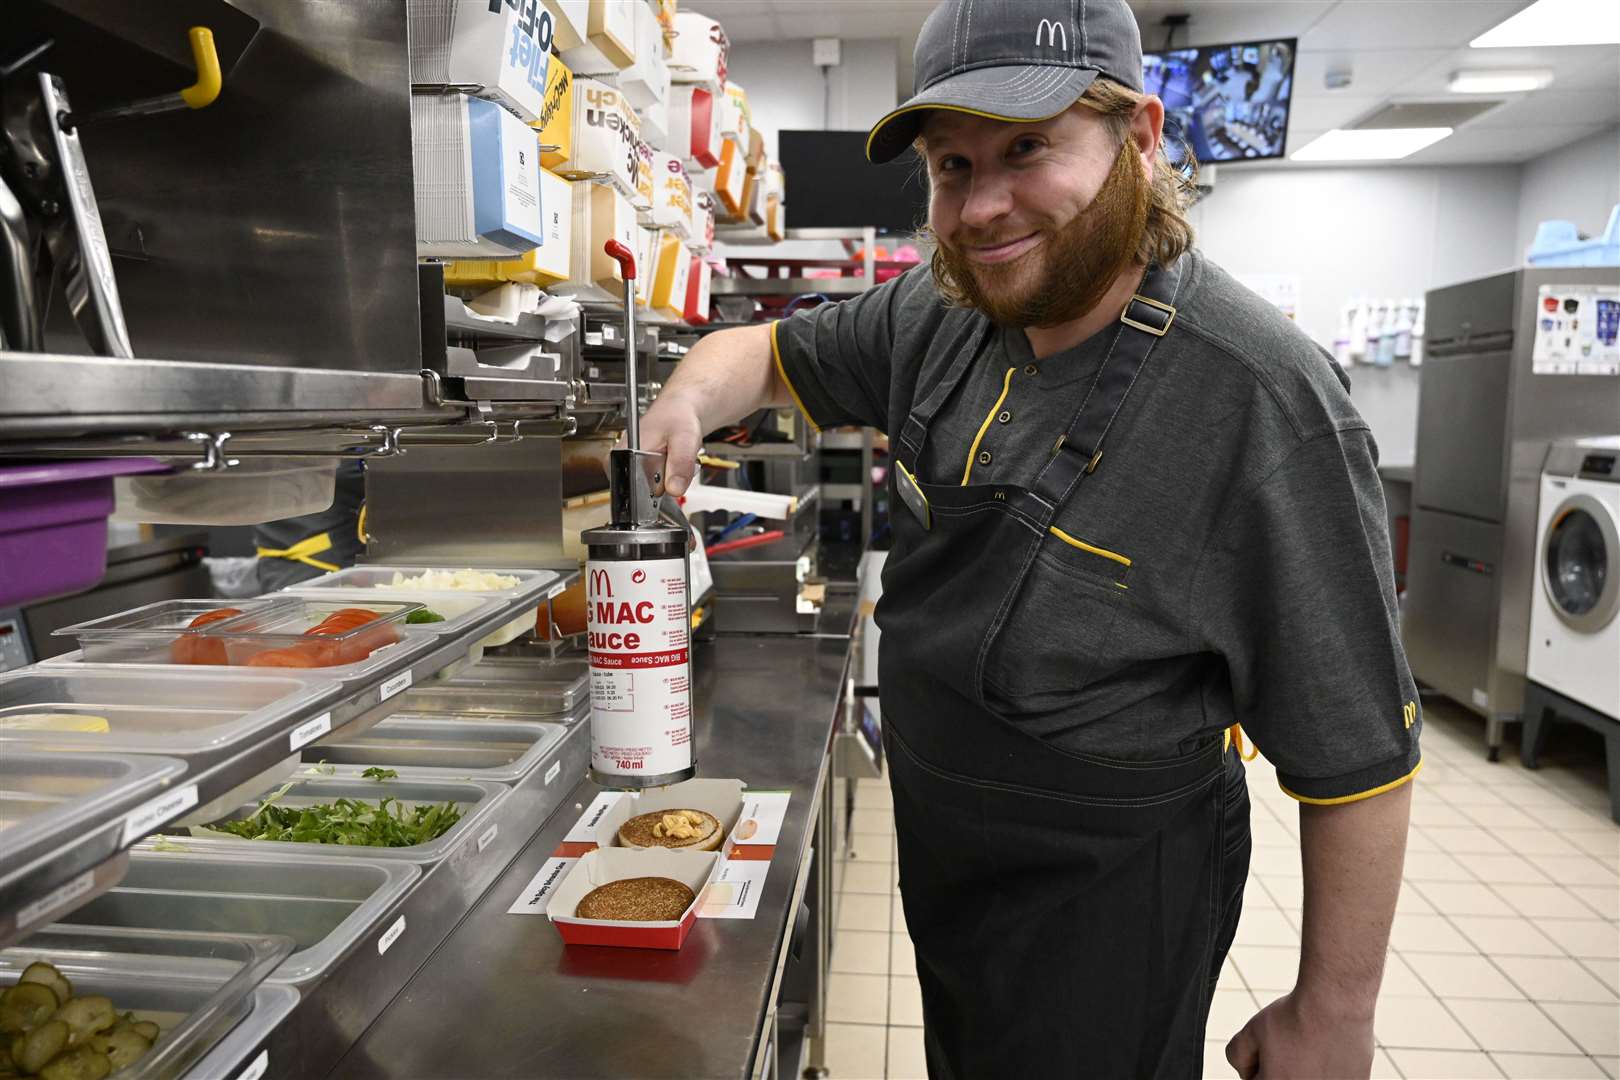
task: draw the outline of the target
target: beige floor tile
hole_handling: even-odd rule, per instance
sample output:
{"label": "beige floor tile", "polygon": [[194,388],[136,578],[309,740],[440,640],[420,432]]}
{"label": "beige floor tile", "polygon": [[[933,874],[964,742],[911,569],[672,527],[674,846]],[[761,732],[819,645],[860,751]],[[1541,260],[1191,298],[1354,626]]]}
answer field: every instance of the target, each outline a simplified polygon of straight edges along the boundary
{"label": "beige floor tile", "polygon": [[897,902],[892,905],[889,930],[896,933],[906,933],[907,927],[903,904]]}
{"label": "beige floor tile", "polygon": [[1549,884],[1549,880],[1523,857],[1512,853],[1494,854],[1460,853],[1455,856],[1456,860],[1482,881],[1489,883],[1521,884],[1530,883]]}
{"label": "beige floor tile", "polygon": [[1620,890],[1610,886],[1570,886],[1569,892],[1576,896],[1600,916],[1612,920],[1620,920]]}
{"label": "beige floor tile", "polygon": [[883,1080],[885,1072],[886,1030],[883,1026],[828,1023],[826,1030],[826,1063],[830,1076],[843,1080]]}
{"label": "beige floor tile", "polygon": [[1381,995],[1416,997],[1432,996],[1431,990],[1418,976],[1409,959],[1391,951],[1386,957],[1382,983],[1380,991]]}
{"label": "beige floor tile", "polygon": [[1582,849],[1547,828],[1538,825],[1534,828],[1495,828],[1491,830],[1507,850],[1524,855],[1576,855],[1585,853]]}
{"label": "beige floor tile", "polygon": [[1240,920],[1234,943],[1241,947],[1257,945],[1298,947],[1300,935],[1280,911],[1262,909],[1244,912]]}
{"label": "beige floor tile", "polygon": [[1464,999],[1451,999],[1447,1004],[1452,1012],[1482,1047],[1488,1050],[1554,1054],[1575,1052],[1580,1049],[1534,1003]]}
{"label": "beige floor tile", "polygon": [[890,943],[890,974],[897,976],[905,975],[915,976],[917,969],[913,944],[906,934],[892,934],[888,935]]}
{"label": "beige floor tile", "polygon": [[851,816],[851,830],[857,833],[893,833],[893,815],[891,810],[880,808],[864,808],[856,807]]}
{"label": "beige floor tile", "polygon": [[1514,915],[1516,911],[1487,885],[1473,881],[1434,882],[1418,881],[1415,887],[1437,910],[1448,915],[1484,915],[1507,916]]}
{"label": "beige floor tile", "polygon": [[1284,848],[1297,848],[1297,838],[1289,831],[1285,825],[1275,820],[1254,818],[1251,822],[1251,834],[1256,849],[1271,847]]}
{"label": "beige floor tile", "polygon": [[1375,1025],[1378,1042],[1393,1053],[1399,1049],[1473,1050],[1479,1048],[1438,1000],[1431,998],[1416,998],[1380,997]]}
{"label": "beige floor tile", "polygon": [[1238,1075],[1226,1060],[1225,1051],[1226,1041],[1218,1040],[1206,1040],[1204,1044],[1204,1057],[1202,1073],[1204,1080],[1228,1080]]}
{"label": "beige floor tile", "polygon": [[1486,1080],[1490,1078],[1499,1078],[1504,1075],[1485,1053],[1477,1051],[1459,1051],[1396,1049],[1389,1052],[1397,1067],[1411,1080]]}
{"label": "beige floor tile", "polygon": [[854,862],[891,863],[894,858],[894,839],[892,834],[856,832],[851,835],[849,842],[849,859]]}
{"label": "beige floor tile", "polygon": [[1370,1080],[1402,1080],[1402,1075],[1385,1049],[1381,1047],[1376,1047],[1370,1076]]}
{"label": "beige floor tile", "polygon": [[1392,926],[1391,945],[1402,954],[1431,952],[1472,954],[1481,951],[1442,916],[1434,915],[1398,915]]}
{"label": "beige floor tile", "polygon": [[1608,1004],[1615,1008],[1616,1025],[1620,1025],[1620,1005],[1614,992],[1577,961],[1569,958],[1500,956],[1495,958],[1496,965],[1531,999],[1542,1003],[1553,1002]]}
{"label": "beige floor tile", "polygon": [[889,933],[854,930],[837,930],[835,936],[830,962],[830,971],[840,973],[878,975],[888,975],[890,962]]}
{"label": "beige floor tile", "polygon": [[1612,1004],[1582,1004],[1551,1002],[1542,1006],[1557,1025],[1574,1038],[1582,1050],[1594,1055],[1620,1055],[1620,1011]]}
{"label": "beige floor tile", "polygon": [[1217,984],[1217,989],[1228,989],[1239,990],[1248,988],[1246,981],[1229,954],[1222,967]]}
{"label": "beige floor tile", "polygon": [[1451,919],[1453,924],[1486,955],[1557,956],[1561,954],[1560,947],[1532,924],[1518,917],[1505,918],[1478,916],[1456,916]]}
{"label": "beige floor tile", "polygon": [[918,980],[914,977],[891,977],[890,981],[888,1018],[890,1026],[922,1026],[923,1022],[922,997]]}
{"label": "beige floor tile", "polygon": [[1302,876],[1299,848],[1297,842],[1290,840],[1288,846],[1280,847],[1254,847],[1250,862],[1250,874],[1266,876]]}
{"label": "beige floor tile", "polygon": [[1577,918],[1590,917],[1593,911],[1574,891],[1558,886],[1497,884],[1491,888],[1519,913],[1532,918]]}
{"label": "beige floor tile", "polygon": [[1438,914],[1432,905],[1419,893],[1414,885],[1410,883],[1403,883],[1397,902],[1397,916],[1418,915],[1433,915]]}
{"label": "beige floor tile", "polygon": [[846,893],[842,896],[836,924],[839,930],[848,929],[885,932],[889,930],[891,900],[890,896],[853,893]]}
{"label": "beige floor tile", "polygon": [[889,1080],[926,1080],[927,1072],[922,1027],[891,1027],[888,1031],[888,1051],[887,1064]]}
{"label": "beige floor tile", "polygon": [[1612,1080],[1620,1080],[1620,1057],[1601,1056],[1594,1059]]}
{"label": "beige floor tile", "polygon": [[860,780],[855,793],[855,804],[857,808],[892,808],[892,793],[887,780]]}
{"label": "beige floor tile", "polygon": [[1498,854],[1504,851],[1504,841],[1491,832],[1477,826],[1469,825],[1461,827],[1424,827],[1418,830],[1432,840],[1438,850],[1455,855],[1464,853],[1487,854]]}
{"label": "beige floor tile", "polygon": [[[1474,823],[1470,817],[1464,815],[1463,810],[1431,797],[1425,797],[1421,794],[1414,799],[1411,811],[1410,821],[1417,825],[1427,827],[1463,827]],[[1417,790],[1421,792],[1426,789],[1420,786]]]}
{"label": "beige floor tile", "polygon": [[1580,961],[1586,969],[1618,995],[1620,995],[1620,961],[1608,960],[1584,959]]}
{"label": "beige floor tile", "polygon": [[1563,839],[1587,854],[1612,862],[1620,860],[1620,829],[1611,824],[1600,829],[1569,830],[1563,834]]}
{"label": "beige floor tile", "polygon": [[844,867],[841,891],[888,895],[893,889],[893,873],[891,864],[871,862],[849,862]]}
{"label": "beige floor tile", "polygon": [[1454,806],[1495,806],[1504,805],[1504,800],[1498,793],[1474,783],[1446,782],[1442,783],[1428,782],[1420,782],[1416,790],[1437,796],[1441,801]]}
{"label": "beige floor tile", "polygon": [[1431,953],[1411,953],[1404,958],[1418,976],[1434,994],[1443,999],[1463,997],[1514,1000],[1524,1000],[1525,995],[1485,957]]}
{"label": "beige floor tile", "polygon": [[1620,926],[1608,921],[1595,919],[1549,920],[1540,923],[1547,934],[1572,956],[1600,960],[1620,960]]}
{"label": "beige floor tile", "polygon": [[887,1022],[889,980],[888,976],[834,973],[828,977],[827,1003],[829,1022],[884,1026]]}
{"label": "beige floor tile", "polygon": [[1540,824],[1553,829],[1585,829],[1589,830],[1612,824],[1606,813],[1559,802],[1540,806],[1528,806],[1525,811]]}
{"label": "beige floor tile", "polygon": [[1303,878],[1299,877],[1271,875],[1257,875],[1254,880],[1258,880],[1265,895],[1269,897],[1274,907],[1284,910],[1303,910]]}
{"label": "beige floor tile", "polygon": [[1248,945],[1233,950],[1228,966],[1235,966],[1241,974],[1244,985],[1256,993],[1257,1000],[1262,997],[1269,999],[1293,989],[1296,981],[1300,950],[1296,947]]}
{"label": "beige floor tile", "polygon": [[1459,859],[1443,852],[1407,852],[1403,874],[1405,881],[1414,882],[1474,882],[1475,878]]}
{"label": "beige floor tile", "polygon": [[1275,900],[1256,874],[1251,873],[1246,881],[1242,902],[1244,911],[1253,910],[1276,909],[1277,905]]}
{"label": "beige floor tile", "polygon": [[1220,1040],[1223,1044],[1239,1031],[1253,1016],[1259,1008],[1253,995],[1247,991],[1229,990],[1217,990],[1213,997],[1206,1029],[1206,1040]]}
{"label": "beige floor tile", "polygon": [[1461,812],[1474,823],[1489,828],[1518,829],[1527,829],[1536,827],[1538,822],[1529,812],[1519,807],[1504,803],[1499,805],[1472,805],[1461,808]]}
{"label": "beige floor tile", "polygon": [[1603,886],[1611,889],[1620,887],[1620,875],[1597,859],[1588,855],[1568,856],[1529,856],[1530,861],[1554,882],[1568,886],[1582,885]]}
{"label": "beige floor tile", "polygon": [[1584,1055],[1536,1055],[1499,1052],[1491,1055],[1505,1075],[1516,1080],[1603,1080],[1607,1076],[1592,1059]]}
{"label": "beige floor tile", "polygon": [[1408,832],[1406,846],[1407,851],[1434,851],[1443,850],[1435,841],[1417,827],[1413,825]]}

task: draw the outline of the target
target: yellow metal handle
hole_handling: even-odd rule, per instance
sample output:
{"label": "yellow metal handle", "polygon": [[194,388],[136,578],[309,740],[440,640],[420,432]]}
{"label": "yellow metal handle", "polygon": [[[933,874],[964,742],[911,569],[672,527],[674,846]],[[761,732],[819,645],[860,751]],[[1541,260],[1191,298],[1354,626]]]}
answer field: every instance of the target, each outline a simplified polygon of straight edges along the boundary
{"label": "yellow metal handle", "polygon": [[195,83],[179,92],[186,105],[193,109],[201,109],[213,103],[221,93],[223,78],[212,33],[209,28],[199,26],[190,28],[188,35],[192,50],[197,76]]}

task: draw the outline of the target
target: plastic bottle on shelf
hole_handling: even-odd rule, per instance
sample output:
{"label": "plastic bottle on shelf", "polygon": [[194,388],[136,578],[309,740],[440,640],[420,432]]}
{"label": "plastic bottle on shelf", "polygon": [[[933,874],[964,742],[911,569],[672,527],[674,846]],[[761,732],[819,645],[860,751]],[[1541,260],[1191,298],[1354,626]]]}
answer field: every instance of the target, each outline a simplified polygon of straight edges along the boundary
{"label": "plastic bottle on shelf", "polygon": [[1423,360],[1425,325],[1425,302],[1420,299],[1415,306],[1414,327],[1413,325],[1409,363],[1414,367],[1421,366]]}
{"label": "plastic bottle on shelf", "polygon": [[1342,368],[1351,366],[1350,349],[1351,322],[1353,314],[1353,301],[1348,301],[1341,307],[1338,324],[1333,343],[1333,354],[1336,361]]}
{"label": "plastic bottle on shelf", "polygon": [[1396,328],[1392,359],[1398,362],[1409,361],[1412,352],[1414,320],[1416,304],[1411,298],[1401,300]]}
{"label": "plastic bottle on shelf", "polygon": [[1361,362],[1365,357],[1368,341],[1368,322],[1370,313],[1366,299],[1359,297],[1352,301],[1349,337],[1349,355],[1352,363]]}
{"label": "plastic bottle on shelf", "polygon": [[[1377,366],[1388,367],[1393,364],[1397,331],[1398,311],[1394,300],[1386,300],[1382,306],[1382,315],[1376,349],[1375,362]],[[1368,348],[1372,350],[1371,341]]]}

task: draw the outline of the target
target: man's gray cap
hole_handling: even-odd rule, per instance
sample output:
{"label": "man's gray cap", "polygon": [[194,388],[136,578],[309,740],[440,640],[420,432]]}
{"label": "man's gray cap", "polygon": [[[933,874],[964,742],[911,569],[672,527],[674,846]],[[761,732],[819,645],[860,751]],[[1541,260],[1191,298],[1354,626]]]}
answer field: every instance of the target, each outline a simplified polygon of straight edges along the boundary
{"label": "man's gray cap", "polygon": [[915,94],[878,122],[869,133],[866,156],[876,164],[891,160],[914,142],[928,109],[948,109],[1010,122],[1032,122],[1056,116],[1072,106],[1100,74],[1141,93],[1143,84],[1140,35],[1134,16],[1124,0],[947,0],[932,11],[921,30],[915,50]]}

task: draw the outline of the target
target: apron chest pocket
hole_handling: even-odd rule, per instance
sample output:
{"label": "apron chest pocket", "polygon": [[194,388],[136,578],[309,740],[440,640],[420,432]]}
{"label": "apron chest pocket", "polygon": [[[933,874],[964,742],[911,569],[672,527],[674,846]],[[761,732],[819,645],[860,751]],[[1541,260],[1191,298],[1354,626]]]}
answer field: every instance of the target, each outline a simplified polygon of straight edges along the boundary
{"label": "apron chest pocket", "polygon": [[1127,566],[1077,550],[1052,550],[1058,540],[1049,538],[1035,561],[987,656],[984,676],[987,689],[1017,712],[1020,705],[1039,706],[1036,697],[1079,694],[1092,678],[1100,650],[1124,600],[1123,577]]}

